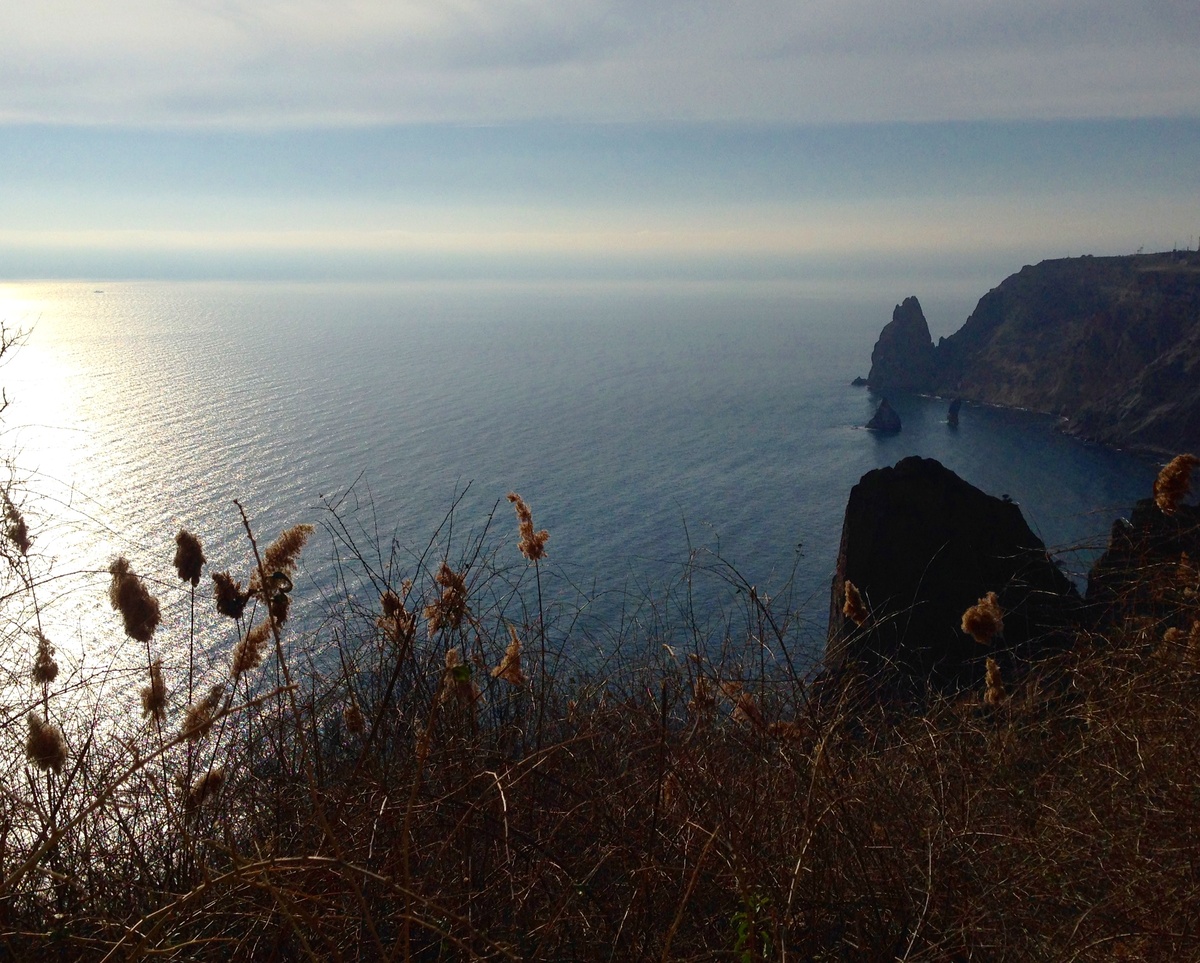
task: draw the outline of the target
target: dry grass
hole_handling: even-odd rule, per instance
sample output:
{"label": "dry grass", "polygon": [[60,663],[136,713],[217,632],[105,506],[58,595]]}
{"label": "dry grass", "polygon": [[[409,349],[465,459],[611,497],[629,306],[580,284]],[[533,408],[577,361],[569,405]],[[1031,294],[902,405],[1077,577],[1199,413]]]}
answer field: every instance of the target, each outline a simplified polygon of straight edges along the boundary
{"label": "dry grass", "polygon": [[[989,671],[989,689],[901,714],[872,700],[870,679],[825,684],[818,700],[797,669],[804,632],[786,598],[766,599],[721,562],[696,557],[677,586],[607,630],[607,658],[567,659],[587,635],[539,556],[484,531],[454,552],[435,538],[423,555],[367,559],[336,514],[328,522],[353,590],[314,634],[326,658],[302,666],[278,605],[286,585],[264,562],[239,575],[255,594],[229,607],[232,579],[217,579],[229,624],[232,672],[189,704],[190,666],[152,661],[149,718],[107,722],[104,693],[76,685],[55,690],[48,643],[25,647],[27,704],[6,714],[0,807],[0,959],[351,960],[1171,960],[1200,958],[1200,663],[1185,631],[1162,641],[1167,624],[1191,627],[1200,617],[1184,585],[1169,619],[1151,624],[1132,611],[1103,636],[1081,630],[1077,646],[1019,682]],[[735,601],[707,620],[697,614],[699,585]],[[303,541],[292,528],[271,563],[292,572]],[[14,594],[30,548],[12,541]],[[190,592],[190,567],[172,584]]]}

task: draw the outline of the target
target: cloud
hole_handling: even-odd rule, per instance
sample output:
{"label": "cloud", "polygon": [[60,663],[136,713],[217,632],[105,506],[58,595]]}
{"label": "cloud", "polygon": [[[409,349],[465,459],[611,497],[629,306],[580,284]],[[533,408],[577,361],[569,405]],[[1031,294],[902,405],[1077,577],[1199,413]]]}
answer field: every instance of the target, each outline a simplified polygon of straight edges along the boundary
{"label": "cloud", "polygon": [[1200,23],[1191,0],[1017,0],[1000,6],[991,0],[806,0],[747,0],[734,4],[712,0],[441,0],[126,0],[46,0],[37,4],[8,3],[0,14],[0,120],[122,124],[309,125],[427,121],[496,122],[535,118],[594,120],[851,120],[1200,114]]}

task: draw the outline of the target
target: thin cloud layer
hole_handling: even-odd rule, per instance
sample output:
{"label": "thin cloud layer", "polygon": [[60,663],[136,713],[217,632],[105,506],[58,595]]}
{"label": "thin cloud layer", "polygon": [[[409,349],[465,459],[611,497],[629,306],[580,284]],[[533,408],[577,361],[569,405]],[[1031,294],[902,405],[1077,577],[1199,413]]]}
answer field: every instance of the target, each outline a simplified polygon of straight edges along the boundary
{"label": "thin cloud layer", "polygon": [[0,122],[302,126],[424,121],[501,122],[526,119],[607,120],[836,121],[1200,114],[1200,22],[1193,0],[1018,0],[1002,6],[988,0],[926,0],[917,6],[884,0],[748,0],[735,4],[713,0],[559,0],[551,5],[538,0],[345,0],[117,2],[110,0],[51,0],[38,4],[8,4],[0,16]]}

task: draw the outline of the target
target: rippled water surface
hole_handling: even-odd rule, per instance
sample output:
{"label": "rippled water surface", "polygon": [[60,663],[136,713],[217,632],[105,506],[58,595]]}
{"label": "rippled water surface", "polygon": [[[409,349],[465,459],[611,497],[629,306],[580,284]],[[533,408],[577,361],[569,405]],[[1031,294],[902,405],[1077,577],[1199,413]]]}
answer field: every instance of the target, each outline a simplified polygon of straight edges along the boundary
{"label": "rippled water surface", "polygon": [[[937,458],[985,491],[1010,494],[1052,549],[1099,543],[1114,518],[1150,489],[1153,464],[1062,437],[1046,417],[968,406],[956,431],[946,427],[943,401],[893,398],[906,426],[898,437],[881,437],[862,430],[875,401],[848,381],[868,368],[871,347],[892,305],[770,287],[575,285],[274,285],[9,284],[0,288],[0,320],[32,331],[4,370],[7,434],[42,554],[55,559],[41,597],[61,643],[102,658],[120,635],[104,599],[109,559],[126,553],[137,570],[162,580],[169,622],[177,628],[187,620],[187,602],[169,567],[179,526],[197,531],[217,568],[246,569],[247,553],[234,498],[240,499],[266,538],[295,521],[322,522],[325,501],[342,498],[387,539],[423,548],[458,493],[470,486],[454,517],[460,528],[480,525],[497,501],[516,489],[530,502],[559,572],[599,589],[656,583],[686,559],[689,545],[717,549],[760,587],[779,583],[796,565],[798,598],[810,598],[813,626],[821,629],[847,492],[864,472],[914,453]],[[303,587],[316,594],[332,585],[330,540],[320,537],[307,554]],[[515,545],[515,523],[504,503],[495,530]],[[1088,556],[1066,555],[1068,569],[1085,568]]]}

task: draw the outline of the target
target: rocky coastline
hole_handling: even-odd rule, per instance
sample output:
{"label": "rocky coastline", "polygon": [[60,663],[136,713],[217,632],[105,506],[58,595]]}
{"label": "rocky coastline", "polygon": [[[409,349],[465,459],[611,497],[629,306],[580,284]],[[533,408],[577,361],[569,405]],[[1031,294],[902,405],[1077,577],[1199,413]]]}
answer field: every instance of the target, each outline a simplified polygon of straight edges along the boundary
{"label": "rocky coastline", "polygon": [[1118,447],[1169,455],[1200,448],[1200,394],[1194,387],[1200,379],[1200,252],[1178,251],[1157,254],[1048,260],[1021,270],[984,295],[960,330],[934,344],[917,297],[909,297],[897,306],[874,347],[867,385],[876,392],[918,392],[1051,414],[1063,418],[1065,432]]}

